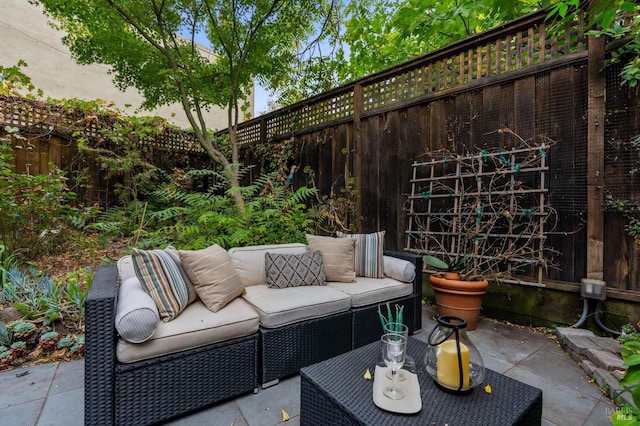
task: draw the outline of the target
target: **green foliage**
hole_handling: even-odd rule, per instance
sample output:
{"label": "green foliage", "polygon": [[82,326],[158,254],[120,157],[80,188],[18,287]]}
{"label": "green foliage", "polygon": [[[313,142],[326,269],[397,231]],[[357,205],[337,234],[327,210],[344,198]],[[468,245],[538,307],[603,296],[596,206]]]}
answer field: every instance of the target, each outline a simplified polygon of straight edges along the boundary
{"label": "green foliage", "polygon": [[640,334],[632,324],[626,324],[622,326],[620,337],[619,335],[616,340],[623,345],[627,342],[632,341],[640,341]]}
{"label": "green foliage", "polygon": [[77,354],[83,351],[85,343],[85,336],[83,335],[79,335],[81,336],[76,336],[73,343],[70,348],[70,352],[74,354]]}
{"label": "green foliage", "polygon": [[[0,286],[4,287],[8,280],[8,271],[13,267],[16,262],[16,255],[8,250],[4,245],[0,244]],[[2,299],[0,299],[0,306],[2,303]]]}
{"label": "green foliage", "polygon": [[72,336],[67,336],[65,337],[60,339],[57,344],[59,349],[73,346],[75,342],[75,338]]}
{"label": "green foliage", "polygon": [[8,324],[7,328],[17,335],[22,335],[27,334],[36,329],[35,324],[21,320],[17,320]]}
{"label": "green foliage", "polygon": [[463,274],[467,266],[467,263],[470,258],[470,255],[465,255],[457,254],[459,255],[450,256],[446,262],[433,256],[429,255],[423,256],[423,262],[428,266],[440,271],[457,272]]}
{"label": "green foliage", "polygon": [[404,306],[396,304],[395,307],[395,317],[393,314],[389,303],[387,301],[386,306],[386,315],[382,313],[381,305],[378,305],[377,310],[378,314],[381,324],[383,330],[386,330],[387,326],[392,323],[404,324],[403,319],[403,314]]}
{"label": "green foliage", "polygon": [[5,324],[0,322],[0,346],[5,347],[10,346],[12,339],[12,333],[5,325]]}
{"label": "green foliage", "polygon": [[[233,197],[233,190],[221,191],[226,185],[225,176],[215,172],[209,172],[217,178],[218,183],[204,193],[200,193],[186,190],[173,184],[162,186],[154,195],[154,205],[163,205],[167,207],[148,212],[148,221],[145,226],[139,245],[145,247],[161,246],[170,243],[185,249],[200,249],[215,243],[227,248],[234,246],[305,241],[305,233],[313,233],[314,225],[313,211],[307,208],[307,204],[316,194],[316,189],[304,187],[292,191],[277,181],[274,174],[261,176],[255,183],[249,186],[237,188],[246,200],[243,210],[237,210]],[[203,170],[187,174],[193,177],[202,176]]]}
{"label": "green foliage", "polygon": [[[90,283],[92,276],[91,271],[77,271],[66,277],[60,278],[57,282],[48,276],[39,274],[32,268],[26,273],[16,268],[12,268],[9,272],[9,282],[5,285],[0,294],[0,300],[13,305],[28,319],[43,319],[45,326],[56,320],[65,320],[77,324],[82,324],[84,315],[84,300],[86,296],[86,290],[81,290],[84,286],[78,281],[78,276],[87,276],[86,280]],[[19,333],[13,328],[13,332]]]}
{"label": "green foliage", "polygon": [[60,334],[54,331],[50,331],[42,334],[41,333],[40,339],[45,340],[49,340],[57,338],[59,335]]}
{"label": "green foliage", "polygon": [[338,49],[335,62],[340,82],[347,82],[387,68],[479,33],[547,5],[551,1],[517,0],[447,0],[443,1],[425,0],[370,0],[346,3],[344,13],[344,30],[341,41],[349,47]]}
{"label": "green foliage", "polygon": [[47,174],[15,173],[13,166],[13,149],[10,138],[16,139],[16,149],[24,149],[29,143],[15,128],[5,127],[8,137],[0,138],[0,209],[2,216],[0,223],[0,242],[4,247],[3,252],[9,252],[29,259],[33,259],[50,253],[64,243],[67,234],[65,231],[69,226],[68,218],[78,212],[72,202],[76,198],[66,185],[67,178],[64,173],[51,163],[49,167],[51,171]]}
{"label": "green foliage", "polygon": [[115,120],[107,126],[101,126],[99,131],[101,140],[95,144],[79,143],[79,148],[82,153],[95,155],[96,161],[105,172],[105,179],[119,178],[114,185],[114,191],[118,196],[121,203],[125,205],[131,202],[138,202],[143,195],[149,192],[165,179],[161,169],[153,164],[151,142],[162,134],[167,125],[164,119],[157,117],[139,117],[131,116],[124,120]]}
{"label": "green foliage", "polygon": [[[627,84],[631,87],[636,87],[640,81],[640,6],[638,2],[623,0],[602,0],[598,2],[589,3],[594,5],[590,11],[589,28],[589,35],[597,37],[607,36],[621,42],[611,53],[610,58],[605,61],[605,65],[616,63],[624,64],[621,72],[622,84]],[[580,12],[579,6],[580,0],[567,0],[557,2],[551,9],[548,16],[553,17],[557,16],[561,18],[559,25],[575,18],[576,14]]]}
{"label": "green foliage", "polygon": [[624,361],[624,365],[627,367],[620,383],[623,389],[618,396],[629,391],[632,397],[633,405],[625,403],[621,403],[621,409],[616,411],[611,418],[612,423],[617,426],[628,425],[636,425],[640,423],[640,340],[626,341],[623,346],[622,357]]}
{"label": "green foliage", "polygon": [[16,350],[23,350],[25,347],[26,349],[26,342],[22,341],[17,341],[12,344],[10,348],[15,351]]}
{"label": "green foliage", "polygon": [[609,194],[607,194],[605,202],[607,207],[621,213],[627,221],[625,228],[628,234],[638,240],[640,240],[640,201],[632,200],[615,199]]}
{"label": "green foliage", "polygon": [[[0,95],[15,96],[26,94],[28,97],[32,97],[31,93],[35,91],[35,87],[32,83],[30,77],[22,71],[22,67],[26,67],[27,63],[21,59],[16,65],[9,67],[4,67],[0,65]],[[38,96],[42,96],[42,92],[40,90],[36,91]]]}
{"label": "green foliage", "polygon": [[[632,236],[636,241],[640,241],[640,201],[633,199],[622,199],[614,198],[611,194],[607,193],[605,195],[605,206],[609,209],[620,213],[626,221],[625,229],[628,235]],[[631,144],[632,147],[638,155],[637,159],[640,159],[640,136],[637,136],[632,139]],[[635,167],[631,167],[628,172],[631,178],[634,180],[640,171],[639,163],[636,159]]]}
{"label": "green foliage", "polygon": [[136,213],[139,209],[139,203],[133,202],[135,203],[130,203],[125,207],[116,206],[107,210],[98,217],[95,222],[87,226],[88,228],[99,232],[105,235],[110,236],[121,234],[128,235],[132,233],[135,226],[135,222],[138,217]]}

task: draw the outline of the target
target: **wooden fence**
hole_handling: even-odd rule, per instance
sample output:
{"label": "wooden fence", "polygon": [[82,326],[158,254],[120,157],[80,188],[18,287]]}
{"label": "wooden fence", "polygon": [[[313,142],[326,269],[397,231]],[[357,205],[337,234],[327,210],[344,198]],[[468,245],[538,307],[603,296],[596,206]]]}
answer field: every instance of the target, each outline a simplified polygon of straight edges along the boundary
{"label": "wooden fence", "polygon": [[[0,136],[6,135],[5,126],[19,128],[21,135],[26,138],[12,138],[15,170],[20,173],[47,173],[51,162],[68,174],[70,187],[78,196],[79,203],[109,205],[115,202],[114,185],[123,179],[115,178],[106,180],[106,172],[96,160],[96,155],[79,153],[76,141],[81,138],[94,147],[106,147],[118,151],[118,142],[109,140],[100,130],[112,128],[117,116],[106,114],[96,114],[91,110],[78,109],[74,112],[71,108],[51,103],[11,96],[0,96]],[[146,156],[151,163],[169,172],[176,167],[212,167],[212,162],[190,132],[172,127],[165,127],[157,137],[143,141]]]}
{"label": "wooden fence", "polygon": [[[335,194],[353,176],[359,196],[354,220],[362,233],[386,229],[385,248],[405,250],[412,164],[423,161],[428,153],[444,149],[463,154],[515,146],[520,138],[528,140],[543,136],[556,142],[546,158],[548,200],[559,218],[552,232],[545,233],[546,242],[557,254],[553,260],[560,268],[543,271],[542,285],[560,288],[570,282],[574,286],[584,277],[604,279],[615,297],[640,301],[640,246],[624,232],[625,221],[620,215],[605,208],[605,193],[627,199],[640,199],[640,178],[628,172],[638,165],[638,150],[630,142],[640,131],[640,101],[634,90],[620,85],[619,71],[612,67],[601,73],[606,47],[604,39],[587,39],[582,18],[551,34],[543,10],[416,59],[239,125],[244,164],[257,164],[255,144],[290,139],[294,154],[290,164],[299,166],[293,183],[298,186],[307,184],[309,178],[302,170],[312,169],[315,183],[324,194]],[[159,152],[169,153],[173,149],[198,155],[188,134],[171,135],[153,142]],[[27,128],[46,121],[26,110],[3,112],[4,123]],[[48,152],[48,160],[67,156],[65,140],[59,143],[61,154]],[[62,130],[44,126],[33,134],[52,134]],[[34,159],[35,149],[24,156]]]}
{"label": "wooden fence", "polygon": [[[640,104],[634,90],[621,86],[616,68],[601,72],[605,49],[604,40],[587,40],[582,18],[551,34],[542,11],[416,59],[242,124],[238,130],[242,144],[249,145],[287,139],[292,139],[295,153],[292,164],[313,169],[316,183],[324,194],[336,193],[350,177],[354,177],[359,195],[356,214],[360,232],[386,231],[385,246],[390,249],[405,250],[412,162],[423,161],[427,153],[445,149],[464,154],[489,149],[515,146],[520,138],[528,140],[543,136],[556,142],[548,154],[547,186],[549,203],[557,214],[557,224],[545,236],[558,268],[545,270],[542,284],[562,288],[564,283],[578,283],[586,277],[606,280],[611,294],[640,301],[640,246],[624,232],[624,218],[605,207],[605,193],[631,199],[640,199],[640,181],[628,172],[638,165],[638,153],[630,143],[632,136],[640,133]],[[305,185],[309,178],[298,171],[296,185]],[[607,105],[597,103],[605,89],[607,93]],[[246,165],[256,160],[247,149]],[[614,158],[622,160],[617,166],[607,160]]]}

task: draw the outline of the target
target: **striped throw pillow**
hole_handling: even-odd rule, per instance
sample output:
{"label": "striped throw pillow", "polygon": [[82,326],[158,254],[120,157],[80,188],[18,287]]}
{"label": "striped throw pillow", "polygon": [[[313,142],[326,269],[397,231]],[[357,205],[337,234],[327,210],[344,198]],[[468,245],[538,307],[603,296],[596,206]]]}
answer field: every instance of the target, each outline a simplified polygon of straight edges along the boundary
{"label": "striped throw pillow", "polygon": [[135,272],[143,288],[151,297],[157,305],[160,317],[163,322],[168,322],[176,318],[196,296],[195,291],[179,262],[179,255],[172,253],[175,249],[171,246],[164,250],[143,250],[133,249],[132,254],[132,259]]}
{"label": "striped throw pillow", "polygon": [[383,254],[384,246],[384,239],[385,231],[375,232],[377,233],[363,234],[345,234],[338,231],[337,236],[341,238],[356,238],[354,259],[355,263],[355,271],[357,276],[373,278],[384,278],[384,272]]}

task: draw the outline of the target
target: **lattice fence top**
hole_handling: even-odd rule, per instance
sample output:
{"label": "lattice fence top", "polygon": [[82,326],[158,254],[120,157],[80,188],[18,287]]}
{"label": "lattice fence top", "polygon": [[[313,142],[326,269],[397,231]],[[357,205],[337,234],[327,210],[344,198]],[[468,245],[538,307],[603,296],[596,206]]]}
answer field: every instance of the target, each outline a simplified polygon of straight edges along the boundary
{"label": "lattice fence top", "polygon": [[456,88],[492,77],[574,54],[586,53],[586,40],[583,18],[572,22],[550,35],[549,26],[545,21],[547,11],[540,11],[495,29],[431,53],[402,65],[373,75],[333,91],[243,123],[239,127],[239,142],[245,144],[258,142],[264,137],[271,139],[287,137],[296,132],[308,131],[323,125],[347,119],[353,119],[355,107],[358,103],[356,86],[362,87],[361,116],[377,110],[391,108],[405,102],[419,101],[423,97],[434,93]]}
{"label": "lattice fence top", "polygon": [[[18,127],[32,134],[53,134],[68,138],[79,133],[88,140],[97,140],[101,138],[100,129],[109,128],[117,118],[107,114],[101,115],[79,110],[74,113],[64,107],[50,103],[21,98],[6,96],[0,96],[0,125],[5,125]],[[161,134],[145,142],[149,145],[166,150],[192,153],[205,153],[192,132],[171,127],[165,127]]]}
{"label": "lattice fence top", "polygon": [[[312,130],[321,126],[353,119],[356,106],[360,104],[360,115],[373,114],[377,110],[391,108],[403,102],[417,102],[424,96],[452,89],[534,65],[586,51],[584,22],[582,18],[570,23],[550,36],[545,22],[546,14],[545,10],[529,15],[498,28],[431,53],[400,66],[373,75],[319,96],[238,125],[238,140],[240,144],[253,144],[260,141],[288,137],[294,133]],[[20,104],[0,98],[1,115],[0,120],[7,124],[44,132],[57,132],[63,135],[71,129],[77,130],[79,117],[75,115],[65,116],[60,108],[40,102],[30,101]],[[204,152],[190,132],[167,128],[162,137],[152,140],[153,145],[171,150],[194,152]],[[88,138],[98,137],[98,123],[85,120],[81,129]],[[362,99],[356,99],[356,93],[361,93]],[[55,120],[48,119],[52,115],[57,115]]]}

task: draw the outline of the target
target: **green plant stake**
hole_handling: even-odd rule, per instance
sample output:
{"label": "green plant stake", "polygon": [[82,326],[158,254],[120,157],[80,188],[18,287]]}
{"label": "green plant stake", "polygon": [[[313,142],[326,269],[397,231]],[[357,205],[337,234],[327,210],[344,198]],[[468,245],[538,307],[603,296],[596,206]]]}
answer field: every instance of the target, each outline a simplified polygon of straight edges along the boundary
{"label": "green plant stake", "polygon": [[[386,317],[381,310],[380,305],[378,305],[378,312],[381,323],[382,329],[385,330],[388,324],[394,323],[399,324],[403,324],[403,312],[404,306],[400,305],[395,305],[396,310],[395,311],[395,320],[391,308],[388,302],[386,303],[387,313]],[[402,330],[393,330],[393,331],[399,332]]]}

